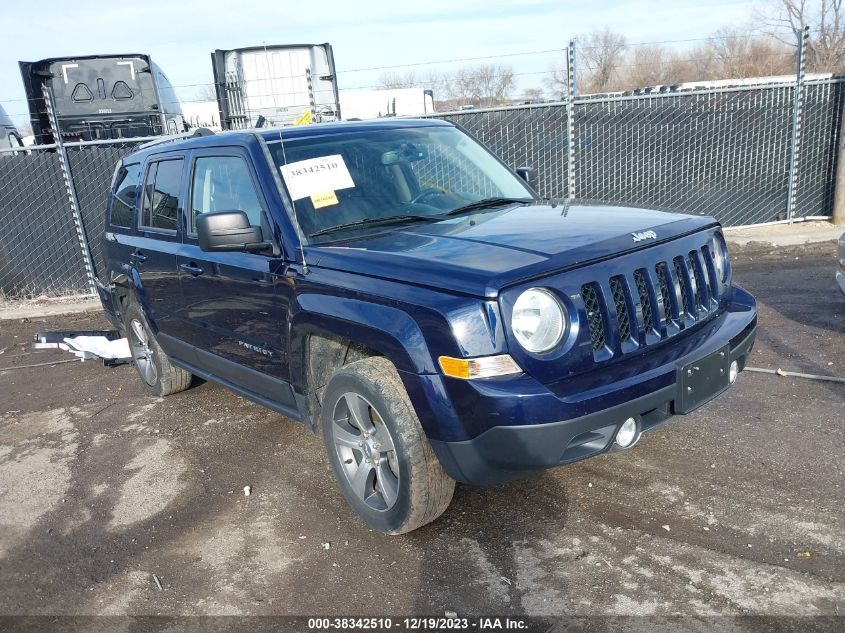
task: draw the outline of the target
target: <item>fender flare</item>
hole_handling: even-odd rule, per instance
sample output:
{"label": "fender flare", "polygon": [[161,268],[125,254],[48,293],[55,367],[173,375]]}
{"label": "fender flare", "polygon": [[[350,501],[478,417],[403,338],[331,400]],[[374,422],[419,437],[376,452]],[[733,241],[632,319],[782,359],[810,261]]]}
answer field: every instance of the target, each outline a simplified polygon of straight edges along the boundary
{"label": "fender flare", "polygon": [[150,310],[140,275],[137,269],[131,266],[125,265],[121,267],[122,271],[120,282],[116,280],[112,282],[113,285],[126,289],[130,298],[139,308],[143,314],[153,333],[157,334],[159,330]]}
{"label": "fender flare", "polygon": [[298,309],[291,315],[290,334],[290,375],[295,379],[297,390],[304,388],[306,368],[307,340],[312,333],[334,336],[363,344],[389,359],[399,371],[420,374],[437,373],[436,367],[421,329],[411,316],[399,308],[373,302],[314,293],[305,293],[297,297]]}

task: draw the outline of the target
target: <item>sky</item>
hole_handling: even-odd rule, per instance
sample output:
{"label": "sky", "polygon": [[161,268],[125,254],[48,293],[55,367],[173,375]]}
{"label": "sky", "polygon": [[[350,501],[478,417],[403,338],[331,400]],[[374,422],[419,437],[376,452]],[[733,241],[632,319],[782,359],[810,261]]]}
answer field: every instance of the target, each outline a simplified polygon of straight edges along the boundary
{"label": "sky", "polygon": [[[197,99],[198,85],[212,82],[210,51],[265,44],[332,43],[340,89],[375,87],[383,70],[364,71],[360,69],[565,48],[570,37],[606,27],[625,35],[630,43],[706,38],[719,28],[750,24],[757,3],[746,0],[509,0],[425,0],[421,2],[369,0],[270,1],[194,0],[143,0],[135,3],[98,0],[37,0],[37,12],[31,2],[0,1],[0,21],[3,25],[0,41],[0,105],[18,122],[28,118],[17,62],[53,57],[98,54],[149,53],[168,76],[183,100]],[[563,61],[564,53],[557,52],[484,60],[509,64],[519,76],[519,89],[541,86],[548,66]],[[419,72],[453,69],[473,62],[457,62],[452,64],[414,68]]]}

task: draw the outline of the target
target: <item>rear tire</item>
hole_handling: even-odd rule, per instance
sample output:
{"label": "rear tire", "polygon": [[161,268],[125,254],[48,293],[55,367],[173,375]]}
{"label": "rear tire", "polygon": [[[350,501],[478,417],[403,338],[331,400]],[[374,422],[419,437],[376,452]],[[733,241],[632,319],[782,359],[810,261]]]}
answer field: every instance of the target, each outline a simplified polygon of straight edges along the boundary
{"label": "rear tire", "polygon": [[140,377],[147,390],[158,396],[165,396],[185,390],[190,386],[192,374],[180,368],[173,365],[156,340],[143,314],[137,305],[131,304],[125,313],[125,329],[134,365],[138,371]]}
{"label": "rear tire", "polygon": [[449,507],[456,482],[446,474],[434,453],[418,419],[395,367],[387,358],[371,357],[341,367],[330,380],[324,394],[321,413],[322,431],[328,457],[338,485],[346,500],[364,522],[372,528],[388,534],[399,534],[412,531],[438,518]]}

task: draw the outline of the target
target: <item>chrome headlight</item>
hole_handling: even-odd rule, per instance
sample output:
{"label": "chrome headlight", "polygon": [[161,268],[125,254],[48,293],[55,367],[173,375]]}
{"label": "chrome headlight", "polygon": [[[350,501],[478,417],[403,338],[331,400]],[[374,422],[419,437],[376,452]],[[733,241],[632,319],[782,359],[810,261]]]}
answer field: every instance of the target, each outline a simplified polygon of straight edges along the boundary
{"label": "chrome headlight", "polygon": [[531,353],[542,353],[551,350],[561,341],[567,325],[567,317],[565,308],[551,291],[541,288],[530,288],[522,293],[517,299],[513,307],[511,325],[515,337],[521,346]]}
{"label": "chrome headlight", "polygon": [[730,268],[728,252],[726,243],[721,233],[717,233],[713,236],[711,251],[715,270],[720,284],[727,284],[729,277]]}

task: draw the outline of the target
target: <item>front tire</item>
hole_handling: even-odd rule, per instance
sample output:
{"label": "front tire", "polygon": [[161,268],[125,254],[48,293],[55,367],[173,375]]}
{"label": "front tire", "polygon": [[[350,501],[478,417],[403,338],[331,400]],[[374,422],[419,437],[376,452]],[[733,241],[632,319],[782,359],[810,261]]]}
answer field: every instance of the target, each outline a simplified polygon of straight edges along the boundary
{"label": "front tire", "polygon": [[349,504],[367,525],[386,534],[400,534],[414,530],[436,519],[445,511],[452,499],[455,483],[444,471],[421,426],[395,367],[385,358],[371,357],[341,367],[330,380],[323,397],[321,423],[328,458],[340,489]]}
{"label": "front tire", "polygon": [[180,368],[173,365],[156,340],[142,312],[136,305],[130,305],[125,314],[125,329],[134,365],[138,371],[139,375],[147,390],[158,396],[165,396],[185,390],[190,386],[192,374]]}

